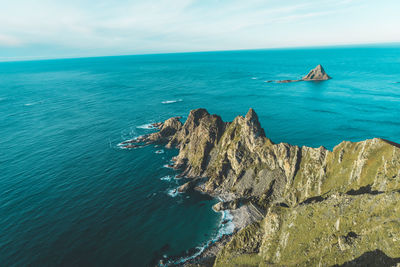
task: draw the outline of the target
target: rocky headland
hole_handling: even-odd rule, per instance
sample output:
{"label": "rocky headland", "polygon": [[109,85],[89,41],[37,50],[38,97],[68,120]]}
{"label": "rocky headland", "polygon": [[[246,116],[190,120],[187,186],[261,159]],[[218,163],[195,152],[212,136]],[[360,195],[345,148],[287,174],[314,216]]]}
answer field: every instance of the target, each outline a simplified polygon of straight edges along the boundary
{"label": "rocky headland", "polygon": [[171,118],[158,125],[159,131],[132,141],[128,145],[139,145],[157,142],[179,149],[179,154],[173,160],[173,167],[182,171],[181,175],[191,179],[188,183],[182,186],[179,191],[195,189],[219,198],[223,201],[214,206],[215,210],[229,209],[236,218],[246,218],[231,237],[205,251],[204,257],[188,263],[197,266],[390,266],[400,262],[400,145],[383,139],[376,138],[359,142],[344,141],[330,151],[323,147],[316,148],[296,146],[284,143],[275,144],[267,137],[254,110],[250,109],[245,117],[239,115],[231,122],[224,122],[219,115],[211,115],[204,109],[191,110],[184,124],[177,118]]}

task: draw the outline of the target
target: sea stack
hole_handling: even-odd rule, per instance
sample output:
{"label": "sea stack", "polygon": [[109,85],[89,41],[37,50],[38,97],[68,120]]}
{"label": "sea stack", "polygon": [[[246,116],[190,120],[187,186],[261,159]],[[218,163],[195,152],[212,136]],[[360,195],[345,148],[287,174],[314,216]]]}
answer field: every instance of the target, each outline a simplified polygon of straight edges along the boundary
{"label": "sea stack", "polygon": [[332,78],[328,75],[326,73],[323,67],[319,64],[316,68],[312,69],[307,75],[302,78],[303,81],[321,81],[330,79]]}

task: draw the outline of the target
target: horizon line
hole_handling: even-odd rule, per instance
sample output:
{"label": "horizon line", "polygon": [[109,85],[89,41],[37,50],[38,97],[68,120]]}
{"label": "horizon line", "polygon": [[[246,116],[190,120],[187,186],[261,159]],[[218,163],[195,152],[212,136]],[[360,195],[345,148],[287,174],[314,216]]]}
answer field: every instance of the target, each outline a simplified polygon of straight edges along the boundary
{"label": "horizon line", "polygon": [[270,48],[253,48],[247,49],[245,48],[241,49],[215,50],[186,51],[166,52],[151,52],[147,53],[127,54],[102,55],[88,56],[75,56],[53,57],[42,57],[40,56],[36,57],[34,56],[18,58],[14,57],[3,60],[0,56],[0,63],[23,62],[47,61],[54,60],[79,59],[88,59],[95,58],[114,57],[136,56],[159,55],[180,54],[203,53],[223,52],[248,51],[275,50],[307,49],[311,49],[338,48],[342,48],[358,46],[388,46],[392,45],[396,46],[400,46],[400,42],[396,41],[394,42],[387,42],[365,43],[355,43],[343,44],[323,45],[299,46],[268,47]]}

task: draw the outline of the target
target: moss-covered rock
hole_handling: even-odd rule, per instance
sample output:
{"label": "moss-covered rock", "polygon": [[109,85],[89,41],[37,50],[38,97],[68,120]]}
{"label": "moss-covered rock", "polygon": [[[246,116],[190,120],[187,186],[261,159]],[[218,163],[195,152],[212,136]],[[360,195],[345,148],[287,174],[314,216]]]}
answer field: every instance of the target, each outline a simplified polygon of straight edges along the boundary
{"label": "moss-covered rock", "polygon": [[264,233],[264,230],[260,223],[254,223],[244,228],[235,234],[234,238],[221,250],[216,259],[215,266],[226,266],[230,265],[232,266],[245,264],[251,266],[259,262],[263,258],[259,255],[259,251]]}
{"label": "moss-covered rock", "polygon": [[[268,265],[277,266],[329,266],[347,264],[377,250],[387,256],[383,259],[400,259],[400,193],[396,191],[389,193],[333,196],[321,201],[289,208],[276,205],[270,208],[264,220],[258,224],[251,225],[238,232],[231,241],[218,255],[215,266],[247,266],[264,266]],[[372,266],[367,264],[363,266]]]}
{"label": "moss-covered rock", "polygon": [[359,257],[366,253],[378,249],[391,258],[400,257],[400,222],[399,217],[400,205],[400,194],[396,192],[375,195],[365,194],[354,196],[332,196],[323,201],[299,206],[293,208],[273,207],[266,216],[264,227],[270,229],[273,224],[273,230],[265,231],[269,233],[263,237],[263,243],[260,249],[260,254],[266,262],[283,265],[317,266],[321,264],[327,266],[338,264],[340,265]]}

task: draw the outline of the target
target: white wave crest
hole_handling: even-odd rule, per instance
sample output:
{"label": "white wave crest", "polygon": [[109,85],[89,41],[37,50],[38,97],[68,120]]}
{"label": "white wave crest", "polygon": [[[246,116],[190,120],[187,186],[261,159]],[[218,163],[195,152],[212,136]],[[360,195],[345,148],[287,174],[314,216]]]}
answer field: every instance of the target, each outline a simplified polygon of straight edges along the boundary
{"label": "white wave crest", "polygon": [[[228,210],[224,210],[223,213],[221,220],[221,227],[220,228],[218,232],[218,236],[219,238],[223,236],[224,235],[228,235],[233,233],[235,229],[235,226],[232,220],[233,220],[233,216]],[[222,222],[226,221],[225,222],[223,225]]]}
{"label": "white wave crest", "polygon": [[146,123],[148,124],[144,124],[136,127],[136,128],[143,129],[154,129],[155,127],[154,128],[153,123]]}
{"label": "white wave crest", "polygon": [[178,102],[182,102],[184,100],[180,99],[176,99],[178,100],[168,100],[160,102],[163,104],[170,104]]}
{"label": "white wave crest", "polygon": [[172,197],[176,197],[179,193],[179,192],[177,188],[172,189],[168,190],[167,194]]}
{"label": "white wave crest", "polygon": [[164,164],[163,166],[164,168],[173,169],[173,167],[172,163],[168,164]]}
{"label": "white wave crest", "polygon": [[167,181],[171,181],[173,177],[169,175],[166,176],[162,177],[161,176],[160,180]]}

